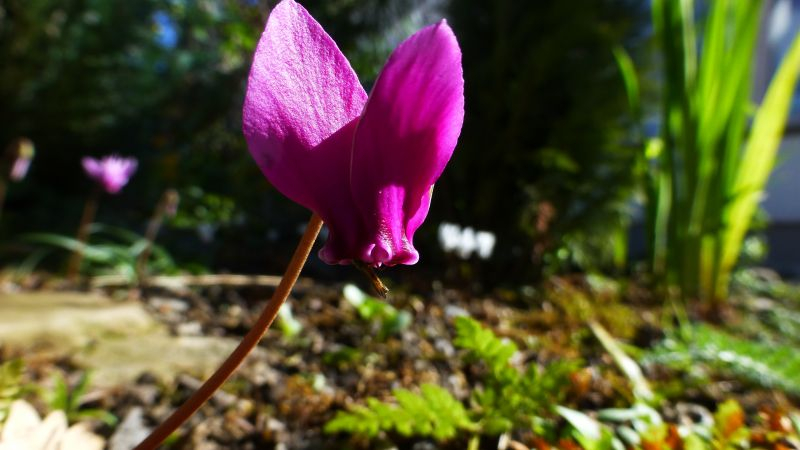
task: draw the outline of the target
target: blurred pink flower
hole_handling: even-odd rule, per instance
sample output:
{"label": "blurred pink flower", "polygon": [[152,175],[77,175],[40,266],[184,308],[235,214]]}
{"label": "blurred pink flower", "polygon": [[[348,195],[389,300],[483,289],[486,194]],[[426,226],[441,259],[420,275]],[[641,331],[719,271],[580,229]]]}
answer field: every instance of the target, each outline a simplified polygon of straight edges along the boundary
{"label": "blurred pink flower", "polygon": [[283,0],[272,11],[258,45],[251,70],[243,112],[243,130],[251,153],[268,180],[284,195],[317,213],[329,227],[329,237],[319,256],[329,264],[343,264],[358,261],[374,266],[417,263],[419,256],[413,245],[413,236],[428,212],[434,182],[439,178],[454,149],[463,124],[464,106],[461,52],[452,30],[444,20],[422,29],[401,43],[390,56],[368,97],[348,61],[330,37],[305,9],[292,0]]}
{"label": "blurred pink flower", "polygon": [[12,181],[19,181],[23,180],[26,176],[30,166],[32,158],[17,158],[14,162],[11,169],[9,176]]}
{"label": "blurred pink flower", "polygon": [[98,182],[108,193],[113,194],[119,192],[121,188],[127,184],[130,178],[136,170],[138,163],[135,158],[126,158],[115,155],[110,155],[99,160],[89,157],[84,157],[82,160],[83,167],[88,176]]}
{"label": "blurred pink flower", "polygon": [[11,167],[8,175],[10,180],[18,182],[24,179],[28,172],[35,153],[35,148],[32,141],[24,137],[16,140],[10,145],[6,155],[11,161]]}

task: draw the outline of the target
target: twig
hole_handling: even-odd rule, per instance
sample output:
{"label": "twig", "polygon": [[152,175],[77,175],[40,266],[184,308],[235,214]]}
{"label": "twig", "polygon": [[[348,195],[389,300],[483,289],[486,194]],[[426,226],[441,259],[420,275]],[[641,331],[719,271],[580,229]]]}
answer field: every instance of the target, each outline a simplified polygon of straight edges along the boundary
{"label": "twig", "polygon": [[[272,275],[215,274],[205,274],[203,275],[176,275],[152,276],[147,278],[147,286],[175,290],[181,290],[187,287],[229,286],[236,287],[277,287],[283,277]],[[127,286],[133,284],[130,277],[123,275],[102,275],[91,278],[90,286],[97,288]],[[295,286],[306,288],[312,286],[312,280],[305,278],[299,278]]]}

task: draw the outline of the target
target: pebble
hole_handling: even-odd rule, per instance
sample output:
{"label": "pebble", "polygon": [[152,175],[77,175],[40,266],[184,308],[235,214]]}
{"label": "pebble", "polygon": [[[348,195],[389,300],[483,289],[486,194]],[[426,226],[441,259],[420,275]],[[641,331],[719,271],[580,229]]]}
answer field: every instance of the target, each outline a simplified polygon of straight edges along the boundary
{"label": "pebble", "polygon": [[131,450],[149,435],[150,429],[144,425],[144,411],[142,407],[133,407],[128,412],[109,440],[108,450]]}

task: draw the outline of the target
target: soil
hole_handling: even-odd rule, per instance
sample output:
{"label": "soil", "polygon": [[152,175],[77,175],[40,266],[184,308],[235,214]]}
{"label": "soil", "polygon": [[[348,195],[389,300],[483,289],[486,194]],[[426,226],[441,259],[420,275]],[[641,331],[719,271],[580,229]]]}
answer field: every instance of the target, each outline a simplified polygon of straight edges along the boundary
{"label": "soil", "polygon": [[[660,306],[637,286],[597,285],[580,276],[553,279],[540,290],[498,291],[483,295],[434,283],[427,292],[409,292],[395,287],[385,301],[397,309],[411,314],[409,327],[379,339],[381,324],[376,320],[364,320],[342,294],[344,285],[320,284],[307,280],[297,288],[287,303],[302,328],[294,337],[283,334],[280,326],[273,326],[246,363],[222,389],[170,439],[167,449],[337,449],[344,448],[453,449],[466,447],[466,437],[446,443],[388,435],[372,442],[355,436],[325,434],[322,429],[335,413],[353,404],[363,404],[368,396],[390,401],[392,389],[400,387],[415,391],[423,382],[440,385],[465,402],[480,383],[483,366],[465,360],[463,352],[453,346],[455,317],[469,314],[499,335],[515,341],[520,350],[519,361],[545,365],[556,359],[578,359],[583,367],[571,377],[572,386],[564,404],[586,411],[631,405],[631,387],[586,326],[588,318],[599,321],[613,336],[644,348],[661,340],[664,316]],[[195,336],[239,338],[245,334],[265,304],[272,287],[242,285],[223,287],[209,286],[179,289],[156,287],[141,289],[107,287],[91,292],[140,302],[174,336]],[[177,373],[171,381],[146,371],[128,384],[91,389],[82,400],[81,408],[97,408],[111,412],[122,422],[115,427],[96,422],[95,431],[108,439],[113,450],[129,449],[148,429],[156,425],[197,388],[206,373]],[[797,409],[796,401],[778,392],[762,390],[730,380],[716,379],[701,385],[686,384],[679,374],[658,366],[645,368],[645,376],[658,387],[678,383],[676,398],[666,399],[663,415],[675,421],[694,410],[713,411],[721,400],[735,396],[748,412]],[[47,387],[54,371],[64,372],[68,381],[75,383],[83,369],[71,355],[47,353],[7,345],[3,347],[3,360],[18,356],[26,360],[26,381]],[[541,448],[541,442],[528,431],[511,435],[514,444]],[[480,447],[498,449],[498,440],[483,438]],[[37,286],[37,290],[52,289],[54,285]]]}

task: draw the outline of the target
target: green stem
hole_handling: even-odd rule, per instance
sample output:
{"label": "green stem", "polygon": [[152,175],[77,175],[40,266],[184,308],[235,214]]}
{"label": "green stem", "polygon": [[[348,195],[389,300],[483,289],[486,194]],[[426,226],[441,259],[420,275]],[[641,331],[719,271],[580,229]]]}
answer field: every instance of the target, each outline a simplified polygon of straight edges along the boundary
{"label": "green stem", "polygon": [[467,450],[479,450],[480,446],[480,435],[477,434],[472,436],[468,442]]}

